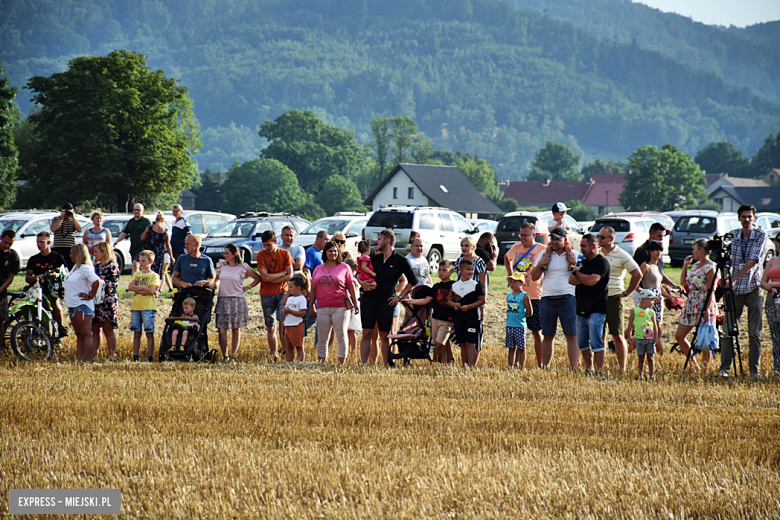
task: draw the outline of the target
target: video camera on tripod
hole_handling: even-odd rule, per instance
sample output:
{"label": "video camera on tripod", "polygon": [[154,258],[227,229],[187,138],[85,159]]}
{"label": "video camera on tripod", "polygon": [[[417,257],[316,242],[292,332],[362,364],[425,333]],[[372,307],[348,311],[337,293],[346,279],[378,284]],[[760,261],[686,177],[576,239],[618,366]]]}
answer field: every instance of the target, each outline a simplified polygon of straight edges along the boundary
{"label": "video camera on tripod", "polygon": [[713,260],[719,264],[725,261],[730,261],[730,250],[733,239],[733,233],[726,233],[722,235],[717,234],[707,241],[707,245],[709,252],[714,256]]}

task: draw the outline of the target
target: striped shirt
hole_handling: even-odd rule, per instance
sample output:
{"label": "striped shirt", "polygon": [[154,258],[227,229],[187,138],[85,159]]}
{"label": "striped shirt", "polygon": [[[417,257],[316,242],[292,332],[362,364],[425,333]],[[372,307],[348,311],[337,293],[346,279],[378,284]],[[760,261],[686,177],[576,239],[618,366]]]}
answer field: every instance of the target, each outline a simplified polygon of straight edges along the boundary
{"label": "striped shirt", "polygon": [[741,229],[734,232],[734,238],[731,245],[731,258],[733,269],[732,273],[735,274],[750,260],[756,260],[756,264],[738,280],[735,281],[733,286],[734,294],[739,295],[750,293],[759,287],[761,279],[763,275],[763,261],[765,254],[768,240],[766,232],[760,228],[753,227],[748,239],[745,240]]}
{"label": "striped shirt", "polygon": [[[53,247],[60,248],[72,248],[75,244],[75,236],[76,230],[73,218],[63,221],[57,230],[53,232],[54,238],[54,242]],[[63,218],[61,217],[57,217],[53,219],[53,223]]]}

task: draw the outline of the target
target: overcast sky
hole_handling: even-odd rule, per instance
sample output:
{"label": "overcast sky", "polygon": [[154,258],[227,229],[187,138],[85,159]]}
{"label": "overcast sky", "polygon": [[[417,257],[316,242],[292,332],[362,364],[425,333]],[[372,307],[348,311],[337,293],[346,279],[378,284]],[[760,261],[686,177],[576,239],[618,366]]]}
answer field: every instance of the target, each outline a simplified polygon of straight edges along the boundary
{"label": "overcast sky", "polygon": [[763,22],[780,20],[780,0],[633,0],[635,1],[661,10],[665,12],[673,12],[691,18],[696,21],[711,25],[735,26],[742,27]]}

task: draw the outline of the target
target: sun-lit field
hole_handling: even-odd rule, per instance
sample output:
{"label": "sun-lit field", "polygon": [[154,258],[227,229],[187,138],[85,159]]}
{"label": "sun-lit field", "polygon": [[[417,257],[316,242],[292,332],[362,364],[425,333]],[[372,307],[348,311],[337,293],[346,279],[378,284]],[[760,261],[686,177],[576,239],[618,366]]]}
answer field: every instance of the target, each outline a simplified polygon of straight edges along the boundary
{"label": "sun-lit field", "polygon": [[[780,518],[780,382],[776,377],[759,384],[745,378],[722,382],[711,374],[681,375],[683,356],[667,353],[659,359],[660,370],[654,382],[637,381],[634,356],[625,375],[617,374],[614,355],[608,355],[607,370],[597,377],[567,370],[562,342],[558,342],[553,370],[507,370],[503,345],[503,277],[492,277],[484,351],[478,368],[469,370],[418,363],[411,367],[388,369],[358,366],[353,357],[344,369],[332,365],[269,363],[264,333],[254,324],[246,330],[237,364],[130,363],[129,299],[122,300],[118,363],[102,361],[80,366],[74,363],[74,340],[69,338],[53,363],[20,363],[7,351],[0,358],[0,494],[5,502],[10,488],[121,488],[123,516],[152,518],[463,517],[709,517]],[[762,373],[771,367],[771,345],[765,329]],[[666,313],[664,336],[667,349],[674,330],[672,313]],[[253,323],[260,322],[259,297],[250,300]],[[158,326],[167,314],[170,300],[159,300]],[[307,358],[316,357],[313,347],[307,342]],[[531,347],[527,366],[536,365]]]}

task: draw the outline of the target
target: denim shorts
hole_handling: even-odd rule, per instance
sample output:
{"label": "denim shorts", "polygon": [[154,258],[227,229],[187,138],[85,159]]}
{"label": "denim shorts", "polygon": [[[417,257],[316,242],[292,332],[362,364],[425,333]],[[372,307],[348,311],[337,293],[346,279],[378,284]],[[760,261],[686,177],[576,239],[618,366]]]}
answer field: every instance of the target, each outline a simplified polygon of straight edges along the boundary
{"label": "denim shorts", "polygon": [[564,335],[576,335],[576,307],[575,296],[571,295],[567,295],[566,301],[560,307],[556,307],[550,304],[548,297],[542,297],[540,308],[540,319],[542,326],[542,334],[545,336],[555,335],[559,318]]}
{"label": "denim shorts", "polygon": [[284,307],[283,302],[287,292],[283,292],[279,294],[270,296],[261,296],[261,303],[264,319],[265,327],[273,327],[283,320],[283,316],[282,315]]}
{"label": "denim shorts", "polygon": [[84,304],[82,304],[75,307],[68,307],[68,313],[70,317],[74,316],[77,312],[81,311],[85,316],[94,316],[94,310]]}
{"label": "denim shorts", "polygon": [[156,310],[147,310],[139,311],[131,311],[131,319],[130,330],[133,332],[138,332],[155,333],[155,324]]}
{"label": "denim shorts", "polygon": [[576,316],[577,332],[577,339],[580,352],[581,351],[603,352],[605,349],[602,333],[606,317],[606,313],[591,313],[588,317]]}
{"label": "denim shorts", "polygon": [[645,355],[646,354],[651,355],[655,355],[655,341],[652,339],[636,339],[636,352],[637,356]]}

